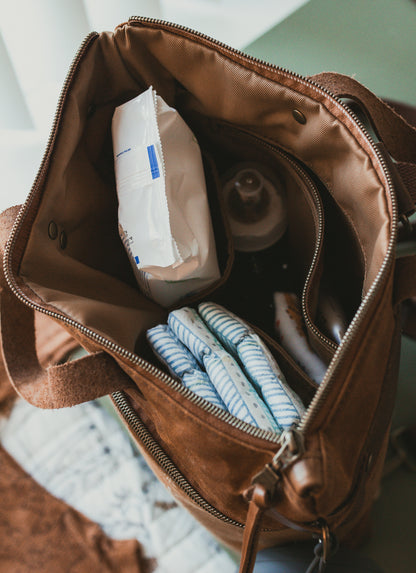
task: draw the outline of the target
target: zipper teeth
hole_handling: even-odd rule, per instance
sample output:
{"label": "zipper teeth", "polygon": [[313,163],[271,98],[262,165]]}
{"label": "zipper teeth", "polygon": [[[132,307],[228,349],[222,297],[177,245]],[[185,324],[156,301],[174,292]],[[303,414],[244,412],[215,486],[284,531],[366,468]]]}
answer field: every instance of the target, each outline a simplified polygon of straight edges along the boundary
{"label": "zipper teeth", "polygon": [[392,260],[392,255],[395,249],[397,230],[397,222],[398,218],[397,203],[394,191],[394,185],[385,160],[382,155],[374,145],[373,141],[367,130],[354,113],[350,113],[354,118],[373,147],[382,166],[388,185],[392,208],[392,231],[385,259],[370,288],[362,301],[333,357],[325,375],[307,410],[299,423],[298,430],[302,433],[306,433],[309,428],[312,424],[315,416],[320,406],[324,401],[331,387],[330,378],[335,374],[342,364],[344,349],[353,336],[356,327],[370,302],[375,296],[376,290],[384,275],[387,271]]}
{"label": "zipper teeth", "polygon": [[[223,514],[202,497],[185,478],[155,440],[132,407],[124,392],[120,391],[112,393],[111,397],[116,407],[126,422],[130,431],[133,435],[138,437],[141,444],[162,469],[174,482],[179,488],[187,494],[189,498],[199,506],[218,519],[224,522],[243,529],[245,525]],[[264,532],[274,531],[272,528],[260,528]]]}
{"label": "zipper teeth", "polygon": [[278,148],[250,133],[250,135],[258,141],[263,146],[270,149],[275,153],[286,159],[300,176],[307,184],[314,197],[318,213],[318,239],[315,247],[313,257],[308,272],[302,294],[301,300],[303,317],[310,330],[327,346],[336,352],[338,345],[331,341],[319,331],[310,319],[306,304],[306,294],[311,276],[314,271],[317,260],[320,254],[323,238],[323,213],[320,195],[317,190],[316,186],[305,170],[291,158],[291,156]]}
{"label": "zipper teeth", "polygon": [[298,174],[306,183],[314,197],[318,213],[318,239],[315,247],[313,257],[308,272],[302,294],[302,311],[306,324],[321,341],[323,343],[333,351],[337,351],[338,345],[330,340],[320,332],[310,319],[306,304],[306,292],[321,249],[323,237],[323,209],[320,196],[318,192],[315,184],[306,171],[297,162],[293,160],[290,154],[282,150],[278,147],[262,139],[250,131],[243,129],[239,130],[232,128],[235,131],[241,132],[256,140],[261,145],[267,149],[269,149],[275,154],[279,155],[292,165],[294,169]]}
{"label": "zipper teeth", "polygon": [[112,396],[113,401],[126,422],[130,430],[139,438],[142,445],[163,470],[175,483],[178,487],[182,490],[199,506],[212,515],[224,522],[243,528],[245,525],[226,516],[219,511],[205,500],[200,495],[189,483],[179,471],[167,455],[163,451],[144,425],[126,398],[123,392],[114,392]]}
{"label": "zipper teeth", "polygon": [[323,214],[320,196],[315,185],[312,180],[303,169],[286,154],[281,152],[270,146],[288,160],[299,174],[305,180],[313,194],[315,199],[315,204],[318,211],[318,239],[316,243],[312,259],[305,282],[305,284],[302,292],[301,303],[303,317],[308,327],[322,343],[333,350],[337,349],[338,345],[329,340],[326,336],[323,335],[310,319],[306,303],[306,296],[310,281],[316,265],[319,256],[320,256],[323,239]]}
{"label": "zipper teeth", "polygon": [[[311,86],[319,93],[323,93],[337,103],[354,121],[371,146],[381,165],[387,182],[392,208],[392,231],[385,259],[367,294],[361,303],[329,366],[325,376],[300,422],[298,430],[303,433],[307,431],[331,387],[331,378],[341,366],[345,347],[354,334],[355,327],[363,315],[367,305],[374,298],[376,289],[392,261],[397,230],[397,207],[392,180],[383,156],[374,143],[369,133],[359,118],[347,105],[328,90],[313,81],[298,74],[243,53],[204,34],[176,24],[151,18],[133,17],[128,21],[160,25],[186,32],[203,39],[233,54],[271,70],[286,74],[289,78],[295,78],[306,85]],[[55,133],[60,117],[65,96],[76,67],[88,44],[99,35],[95,31],[86,37],[74,59],[62,90],[51,132],[39,171],[27,200],[18,214],[5,249],[3,265],[5,276],[10,289],[23,303],[36,310],[49,315],[75,327],[88,337],[98,342],[120,356],[139,366],[145,371],[170,385],[183,395],[204,409],[250,435],[279,444],[279,439],[276,435],[238,420],[230,414],[220,415],[216,407],[199,397],[189,396],[187,390],[176,381],[138,356],[62,314],[49,311],[33,303],[20,292],[14,280],[11,267],[11,258],[17,230],[34,197],[40,179],[43,174],[52,144],[55,138]]]}

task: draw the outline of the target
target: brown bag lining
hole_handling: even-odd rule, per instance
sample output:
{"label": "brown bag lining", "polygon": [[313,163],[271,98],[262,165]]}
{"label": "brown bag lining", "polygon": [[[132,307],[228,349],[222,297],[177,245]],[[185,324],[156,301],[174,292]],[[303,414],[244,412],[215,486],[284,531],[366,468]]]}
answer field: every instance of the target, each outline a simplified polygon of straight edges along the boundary
{"label": "brown bag lining", "polygon": [[[117,46],[124,62],[115,55],[112,35],[103,34],[93,45],[80,67],[76,81],[68,98],[53,161],[44,190],[42,204],[30,237],[20,272],[42,298],[84,324],[108,335],[126,348],[134,348],[138,324],[144,329],[164,318],[164,312],[131,287],[132,277],[120,243],[116,242],[116,207],[110,133],[111,116],[115,105],[142,91],[131,78],[132,58],[134,53],[135,76],[143,75],[141,84],[152,81],[158,91],[171,105],[223,117],[227,121],[236,121],[274,139],[315,169],[329,187],[347,216],[354,219],[367,261],[366,289],[374,277],[385,254],[389,227],[388,204],[371,163],[347,129],[317,103],[230,61],[213,51],[172,34],[137,28],[116,30]],[[59,251],[56,242],[48,241],[46,230],[52,218],[69,238],[67,250]],[[102,266],[104,273],[70,257],[71,250],[76,248],[85,255],[93,254],[95,265]],[[307,115],[307,125],[301,126],[294,121],[291,112],[296,105]],[[93,116],[87,120],[87,110],[94,100],[98,105],[104,100],[113,102],[99,106]],[[59,276],[67,291],[64,301],[54,287]],[[234,75],[219,73],[225,65]],[[366,203],[359,201],[362,193],[366,195]],[[123,283],[108,275],[119,275]],[[357,189],[356,201],[351,189]],[[171,75],[163,66],[170,65]],[[124,65],[130,68],[129,76]]]}

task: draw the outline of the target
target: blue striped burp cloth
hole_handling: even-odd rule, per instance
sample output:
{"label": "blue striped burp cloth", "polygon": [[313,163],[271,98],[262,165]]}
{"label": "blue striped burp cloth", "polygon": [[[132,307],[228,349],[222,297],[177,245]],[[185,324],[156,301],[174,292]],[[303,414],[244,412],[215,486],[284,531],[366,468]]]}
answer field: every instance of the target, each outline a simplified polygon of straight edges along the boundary
{"label": "blue striped burp cloth", "polygon": [[241,420],[266,430],[280,433],[280,429],[267,407],[249,382],[232,356],[228,354],[212,334],[198,315],[196,311],[190,308],[186,307],[173,311],[169,314],[168,323],[172,331],[177,337],[192,353],[198,361],[205,369],[210,379],[229,412]]}
{"label": "blue striped burp cloth", "polygon": [[216,391],[207,374],[201,370],[196,360],[186,347],[178,340],[171,330],[168,325],[159,325],[147,331],[147,338],[155,354],[167,367],[172,374],[180,379],[185,386],[199,396],[207,400],[222,409],[226,409],[223,402]]}
{"label": "blue striped burp cloth", "polygon": [[256,333],[242,320],[219,305],[208,302],[199,304],[198,310],[200,315],[214,334],[227,350],[239,360],[246,375],[263,398],[281,429],[287,429],[295,422],[299,422],[305,410],[304,405],[296,394],[288,385],[284,376],[270,352]]}

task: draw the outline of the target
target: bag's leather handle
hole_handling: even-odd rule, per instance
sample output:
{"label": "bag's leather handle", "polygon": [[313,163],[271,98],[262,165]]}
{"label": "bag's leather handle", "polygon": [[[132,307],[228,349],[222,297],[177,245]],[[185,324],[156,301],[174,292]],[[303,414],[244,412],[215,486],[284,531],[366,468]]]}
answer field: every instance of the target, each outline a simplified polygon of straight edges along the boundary
{"label": "bag's leather handle", "polygon": [[325,551],[335,552],[337,546],[334,542],[336,541],[335,535],[330,534],[326,521],[318,520],[315,525],[311,526],[294,522],[280,513],[275,508],[276,498],[274,493],[270,497],[270,493],[265,486],[266,482],[262,483],[254,483],[244,494],[245,498],[250,500],[244,531],[242,548],[240,562],[239,573],[252,573],[255,565],[262,520],[265,512],[269,511],[271,516],[285,526],[300,532],[310,534],[312,538],[316,537],[325,540]]}
{"label": "bag's leather handle", "polygon": [[[404,161],[416,164],[416,129],[383,100],[379,98],[368,89],[351,77],[341,74],[329,72],[325,72],[310,77],[313,81],[326,88],[335,95],[355,100],[362,105],[371,120],[379,138],[383,141],[388,151],[396,161]],[[411,106],[400,106],[400,111],[408,110],[412,110]]]}
{"label": "bag's leather handle", "polygon": [[413,200],[414,205],[416,201],[416,127],[416,109],[409,105],[392,102],[388,104],[354,79],[346,75],[328,72],[310,76],[313,81],[326,88],[335,95],[351,99],[360,104],[368,116],[375,131],[389,153],[397,163],[396,166]]}
{"label": "bag's leather handle", "polygon": [[1,292],[0,298],[2,351],[4,363],[10,380],[18,394],[33,405],[42,408],[59,408],[71,406],[94,399],[131,386],[133,382],[121,369],[113,358],[104,352],[100,352],[60,365],[44,368],[40,365],[36,350],[35,335],[34,311],[21,302],[8,288],[4,287]]}
{"label": "bag's leather handle", "polygon": [[[260,527],[265,508],[261,502],[256,499],[256,490],[254,489],[252,498],[250,501],[244,532],[239,571],[239,573],[252,573],[255,564],[260,532]],[[261,499],[261,491],[259,496]]]}

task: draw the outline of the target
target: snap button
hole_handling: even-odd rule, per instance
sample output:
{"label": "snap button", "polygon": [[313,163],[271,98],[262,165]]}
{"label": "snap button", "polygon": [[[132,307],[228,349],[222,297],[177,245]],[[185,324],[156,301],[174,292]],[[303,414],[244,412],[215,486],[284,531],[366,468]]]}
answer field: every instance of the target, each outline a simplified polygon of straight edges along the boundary
{"label": "snap button", "polygon": [[58,234],[58,228],[56,223],[53,220],[49,222],[48,229],[48,235],[51,240],[55,240],[57,238]]}
{"label": "snap button", "polygon": [[67,236],[65,232],[66,231],[62,231],[60,235],[59,241],[61,249],[65,249],[67,246]]}
{"label": "snap button", "polygon": [[292,112],[292,114],[295,120],[299,123],[303,125],[307,123],[306,117],[302,112],[296,109],[295,108]]}

